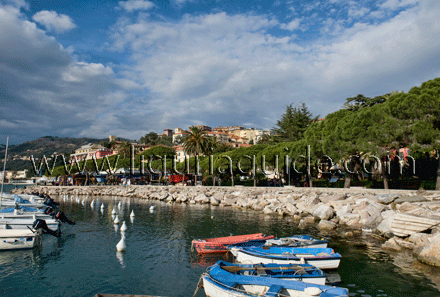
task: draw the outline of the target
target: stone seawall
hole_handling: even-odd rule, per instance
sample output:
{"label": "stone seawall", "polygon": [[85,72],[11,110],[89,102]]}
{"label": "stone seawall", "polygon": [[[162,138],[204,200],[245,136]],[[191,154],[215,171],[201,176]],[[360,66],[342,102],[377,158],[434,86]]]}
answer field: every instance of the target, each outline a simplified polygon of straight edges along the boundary
{"label": "stone seawall", "polygon": [[433,266],[440,266],[440,191],[432,191],[384,190],[356,188],[344,189],[280,187],[269,188],[263,187],[201,187],[165,186],[89,186],[85,187],[39,186],[15,190],[16,193],[25,193],[38,192],[51,195],[57,195],[120,196],[162,201],[174,203],[207,204],[223,207],[244,208],[262,212],[268,215],[293,216],[300,228],[306,228],[310,225],[317,223],[317,227],[322,230],[333,230],[339,226],[354,230],[362,230],[368,232],[375,232],[389,239],[381,247],[393,250],[412,249],[414,254],[420,261]]}

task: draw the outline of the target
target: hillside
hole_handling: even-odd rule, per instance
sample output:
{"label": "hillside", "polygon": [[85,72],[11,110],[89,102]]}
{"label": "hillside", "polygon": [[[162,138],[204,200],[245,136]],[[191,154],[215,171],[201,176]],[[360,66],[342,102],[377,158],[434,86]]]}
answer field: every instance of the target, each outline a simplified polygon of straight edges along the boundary
{"label": "hillside", "polygon": [[[108,139],[84,138],[74,138],[50,136],[46,136],[17,145],[11,145],[8,149],[8,161],[6,165],[6,170],[22,170],[31,168],[31,162],[26,159],[33,155],[36,158],[41,158],[43,155],[50,156],[54,153],[61,155],[61,154],[68,155],[74,152],[79,146],[89,143],[99,143],[103,141],[108,141]],[[5,152],[5,145],[0,145],[0,159],[3,163]]]}

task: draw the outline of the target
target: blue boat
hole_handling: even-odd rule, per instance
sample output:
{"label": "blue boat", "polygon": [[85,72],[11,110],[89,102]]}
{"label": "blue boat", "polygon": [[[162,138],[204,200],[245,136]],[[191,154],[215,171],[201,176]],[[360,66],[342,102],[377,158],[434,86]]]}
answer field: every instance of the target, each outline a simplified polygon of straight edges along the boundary
{"label": "blue boat", "polygon": [[337,269],[339,265],[341,257],[340,253],[335,253],[333,249],[329,248],[304,248],[282,247],[275,247],[261,246],[259,247],[235,247],[230,249],[231,253],[233,254],[237,262],[244,263],[258,264],[259,263],[267,264],[271,263],[284,264],[303,264],[307,263],[322,269]]}
{"label": "blue boat", "polygon": [[278,238],[265,240],[252,240],[245,242],[229,245],[228,248],[237,247],[244,247],[265,246],[281,246],[296,247],[319,248],[327,248],[328,240],[324,239],[325,238],[320,239],[316,239],[308,235],[294,235],[294,236]]}
{"label": "blue boat", "polygon": [[281,279],[292,281],[300,281],[317,284],[326,285],[326,274],[318,268],[307,264],[245,264],[231,263],[220,260],[216,264],[222,269],[234,275],[248,275]]}
{"label": "blue boat", "polygon": [[314,296],[325,297],[348,297],[349,293],[347,289],[322,285],[312,284],[299,281],[290,281],[279,279],[248,275],[239,275],[233,274],[223,269],[218,262],[217,263],[209,269],[208,273],[202,275],[203,285],[206,296],[213,297],[235,296],[239,297],[246,296],[262,296],[266,297],[287,296],[297,296],[310,297]]}

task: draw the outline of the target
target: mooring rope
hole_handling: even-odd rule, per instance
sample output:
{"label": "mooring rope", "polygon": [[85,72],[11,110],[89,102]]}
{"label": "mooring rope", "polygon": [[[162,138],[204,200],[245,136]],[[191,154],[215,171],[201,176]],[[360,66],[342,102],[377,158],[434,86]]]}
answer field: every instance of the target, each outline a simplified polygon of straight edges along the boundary
{"label": "mooring rope", "polygon": [[203,275],[202,275],[199,280],[197,284],[196,290],[195,291],[193,295],[193,297],[195,297],[198,291],[199,287],[203,286],[201,285],[203,277]]}

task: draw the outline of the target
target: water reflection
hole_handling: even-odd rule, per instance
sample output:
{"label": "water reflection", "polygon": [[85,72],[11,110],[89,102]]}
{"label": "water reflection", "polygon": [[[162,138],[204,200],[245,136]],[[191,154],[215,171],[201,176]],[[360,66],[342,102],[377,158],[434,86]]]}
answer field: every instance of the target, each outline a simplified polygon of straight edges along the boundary
{"label": "water reflection", "polygon": [[124,253],[122,252],[117,251],[116,253],[116,257],[120,264],[123,269],[125,269],[126,268],[124,260]]}
{"label": "water reflection", "polygon": [[216,263],[217,261],[222,260],[229,262],[233,262],[233,256],[229,253],[214,253],[210,254],[192,254],[191,257],[191,265],[193,268],[198,267],[209,267]]}

